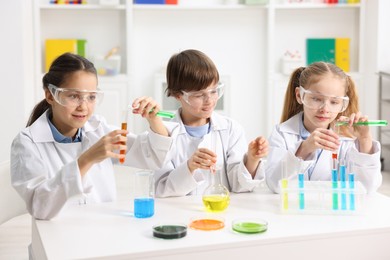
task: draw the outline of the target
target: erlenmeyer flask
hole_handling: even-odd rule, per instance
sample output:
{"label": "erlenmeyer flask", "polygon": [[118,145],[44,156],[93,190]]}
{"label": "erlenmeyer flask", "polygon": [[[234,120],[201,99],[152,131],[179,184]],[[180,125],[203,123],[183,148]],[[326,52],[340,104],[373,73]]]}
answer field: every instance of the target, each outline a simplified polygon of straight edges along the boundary
{"label": "erlenmeyer flask", "polygon": [[216,166],[210,170],[209,176],[210,180],[210,184],[205,190],[202,197],[206,210],[210,212],[219,212],[225,210],[228,206],[230,202],[230,195],[228,190],[222,183],[221,178],[222,166]]}

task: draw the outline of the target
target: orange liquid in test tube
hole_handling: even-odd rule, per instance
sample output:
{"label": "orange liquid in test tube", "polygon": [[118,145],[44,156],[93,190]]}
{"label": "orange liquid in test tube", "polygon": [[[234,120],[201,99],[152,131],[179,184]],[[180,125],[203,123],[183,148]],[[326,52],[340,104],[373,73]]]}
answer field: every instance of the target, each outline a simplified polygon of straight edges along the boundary
{"label": "orange liquid in test tube", "polygon": [[[127,123],[125,122],[126,123],[122,123],[121,128],[123,130],[127,130]],[[125,161],[125,158],[120,158],[119,161],[122,165]],[[120,150],[120,154],[125,154],[126,151],[124,150]],[[122,134],[122,136],[126,136],[126,134]],[[125,142],[122,142],[122,144],[125,144]]]}

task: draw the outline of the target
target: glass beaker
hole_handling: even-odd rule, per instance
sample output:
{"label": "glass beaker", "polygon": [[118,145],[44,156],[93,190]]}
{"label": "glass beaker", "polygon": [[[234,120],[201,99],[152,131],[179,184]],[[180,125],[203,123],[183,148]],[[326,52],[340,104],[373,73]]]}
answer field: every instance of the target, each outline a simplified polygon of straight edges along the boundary
{"label": "glass beaker", "polygon": [[140,170],[135,173],[134,201],[134,216],[138,218],[146,218],[150,217],[154,215],[154,172],[151,170]]}
{"label": "glass beaker", "polygon": [[215,168],[210,169],[210,173],[209,176],[210,180],[210,184],[205,190],[202,198],[204,206],[205,204],[206,211],[213,212],[219,212],[225,210],[228,206],[230,202],[230,195],[228,189],[223,185],[221,180],[222,168],[221,166],[215,166]]}

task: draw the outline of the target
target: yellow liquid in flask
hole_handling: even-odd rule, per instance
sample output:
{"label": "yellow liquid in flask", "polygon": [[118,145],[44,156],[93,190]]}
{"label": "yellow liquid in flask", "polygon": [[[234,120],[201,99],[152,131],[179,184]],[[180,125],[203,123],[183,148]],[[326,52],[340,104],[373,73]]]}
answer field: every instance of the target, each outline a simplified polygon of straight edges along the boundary
{"label": "yellow liquid in flask", "polygon": [[207,196],[203,196],[203,202],[207,211],[212,212],[219,212],[225,210],[228,206],[230,202],[230,197],[228,196],[213,195],[209,195]]}

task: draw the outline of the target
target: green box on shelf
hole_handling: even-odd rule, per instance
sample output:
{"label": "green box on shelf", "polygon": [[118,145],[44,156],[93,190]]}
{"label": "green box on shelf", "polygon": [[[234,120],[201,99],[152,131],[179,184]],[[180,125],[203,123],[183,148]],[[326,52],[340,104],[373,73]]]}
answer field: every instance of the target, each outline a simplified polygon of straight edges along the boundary
{"label": "green box on shelf", "polygon": [[335,64],[335,38],[308,38],[306,41],[307,61],[307,65],[309,65],[313,63],[314,62],[322,61],[327,62],[334,64]]}
{"label": "green box on shelf", "polygon": [[245,0],[244,3],[248,5],[265,5],[269,3],[269,0]]}

